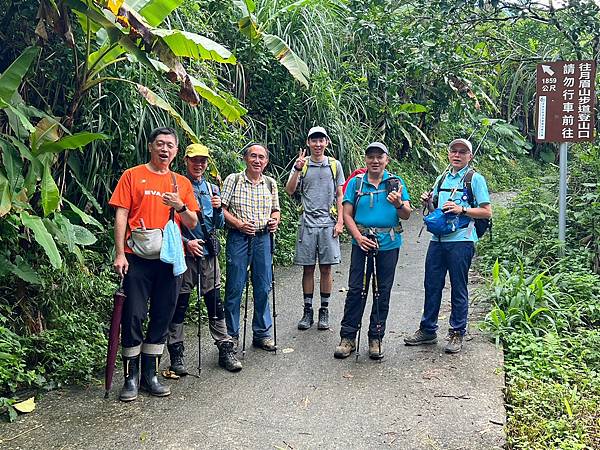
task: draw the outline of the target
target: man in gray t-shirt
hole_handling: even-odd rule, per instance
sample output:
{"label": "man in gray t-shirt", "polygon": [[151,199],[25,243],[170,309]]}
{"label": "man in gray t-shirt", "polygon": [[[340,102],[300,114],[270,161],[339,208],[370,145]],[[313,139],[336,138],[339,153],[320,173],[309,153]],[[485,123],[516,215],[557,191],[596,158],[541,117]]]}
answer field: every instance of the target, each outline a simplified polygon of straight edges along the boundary
{"label": "man in gray t-shirt", "polygon": [[342,202],[343,197],[342,186],[345,180],[342,167],[339,161],[324,155],[330,139],[324,127],[314,127],[309,130],[307,141],[310,151],[310,157],[306,156],[305,150],[301,150],[294,164],[285,188],[286,192],[291,195],[298,192],[302,205],[302,214],[300,218],[294,263],[303,266],[303,278],[302,282],[304,301],[304,314],[298,325],[298,329],[305,330],[310,328],[314,322],[313,313],[314,274],[317,258],[319,263],[321,306],[319,310],[318,329],[323,330],[329,329],[329,320],[328,303],[331,295],[333,283],[331,265],[340,263],[340,253],[339,236],[343,231]]}

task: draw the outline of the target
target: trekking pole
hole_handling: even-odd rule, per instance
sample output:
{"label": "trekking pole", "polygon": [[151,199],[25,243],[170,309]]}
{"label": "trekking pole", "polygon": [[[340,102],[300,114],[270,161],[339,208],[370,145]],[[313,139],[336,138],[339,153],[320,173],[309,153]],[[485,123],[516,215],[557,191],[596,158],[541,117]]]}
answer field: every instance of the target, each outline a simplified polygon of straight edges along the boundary
{"label": "trekking pole", "polygon": [[252,268],[251,259],[252,236],[247,234],[247,257],[248,261],[247,266],[247,276],[245,292],[244,312],[243,325],[243,335],[242,354],[242,358],[246,357],[245,356],[246,350],[246,336],[247,326],[248,308],[249,286]]}
{"label": "trekking pole", "polygon": [[363,316],[366,303],[368,287],[369,280],[367,270],[368,272],[368,264],[369,256],[370,252],[368,250],[365,254],[365,261],[363,273],[363,288],[361,292],[361,312],[358,324],[357,342],[356,349],[356,354],[355,356],[357,362],[360,354],[360,344],[362,324],[362,316]]}
{"label": "trekking pole", "polygon": [[202,315],[202,290],[201,267],[201,256],[196,256],[197,272],[197,290],[198,322],[198,329],[197,333],[198,339],[198,373],[200,376],[202,370],[201,366],[202,362],[201,351],[201,337]]}
{"label": "trekking pole", "polygon": [[379,293],[377,276],[376,265],[376,252],[373,256],[373,267],[372,278],[373,300],[374,304],[375,302],[376,314],[376,319],[377,321],[376,326],[378,341],[378,349],[379,357],[381,358],[381,327],[379,304]]}
{"label": "trekking pole", "polygon": [[275,242],[275,233],[271,231],[270,235],[271,253],[271,259],[272,281],[271,287],[272,291],[272,298],[273,320],[273,333],[274,337],[275,353],[277,352],[277,333],[276,320],[277,316],[276,307],[275,284],[274,269],[274,264]]}

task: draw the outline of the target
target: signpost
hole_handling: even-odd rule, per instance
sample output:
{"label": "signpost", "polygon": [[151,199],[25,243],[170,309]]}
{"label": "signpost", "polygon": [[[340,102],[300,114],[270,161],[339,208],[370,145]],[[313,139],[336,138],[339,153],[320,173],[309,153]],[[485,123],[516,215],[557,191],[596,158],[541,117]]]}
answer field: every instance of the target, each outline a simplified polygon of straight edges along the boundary
{"label": "signpost", "polygon": [[545,62],[537,65],[536,89],[537,97],[536,109],[537,125],[536,142],[559,142],[559,166],[560,172],[559,195],[559,239],[564,245],[566,232],[567,157],[568,143],[590,141],[594,139],[595,123],[594,119],[595,87],[596,66],[595,61],[587,60],[583,61],[565,61]]}

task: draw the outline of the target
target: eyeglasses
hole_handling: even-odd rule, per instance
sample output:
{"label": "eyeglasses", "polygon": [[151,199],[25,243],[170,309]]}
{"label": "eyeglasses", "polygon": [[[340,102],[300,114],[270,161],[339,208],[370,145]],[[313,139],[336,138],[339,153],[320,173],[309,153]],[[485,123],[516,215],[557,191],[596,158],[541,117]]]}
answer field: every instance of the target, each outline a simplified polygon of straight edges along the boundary
{"label": "eyeglasses", "polygon": [[470,150],[462,149],[458,150],[456,149],[450,149],[449,152],[450,154],[454,154],[465,155],[471,152],[468,151]]}
{"label": "eyeglasses", "polygon": [[161,140],[157,140],[153,143],[157,148],[161,148],[166,146],[169,149],[173,149],[177,147],[176,144],[170,142],[166,142]]}
{"label": "eyeglasses", "polygon": [[189,160],[192,164],[203,164],[207,162],[208,160],[208,158],[203,156],[198,156],[194,157],[190,157],[188,158]]}

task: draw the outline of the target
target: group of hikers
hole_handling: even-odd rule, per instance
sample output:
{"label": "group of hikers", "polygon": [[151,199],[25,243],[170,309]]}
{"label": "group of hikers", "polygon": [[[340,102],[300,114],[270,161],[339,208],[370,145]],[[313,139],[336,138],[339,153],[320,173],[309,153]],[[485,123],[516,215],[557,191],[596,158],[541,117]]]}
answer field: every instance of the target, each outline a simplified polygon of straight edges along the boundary
{"label": "group of hikers", "polygon": [[[123,401],[136,400],[139,388],[156,396],[170,395],[170,388],[160,382],[158,369],[165,342],[170,356],[170,371],[180,376],[188,374],[184,362],[184,319],[193,289],[197,287],[208,312],[210,333],[219,352],[218,365],[233,373],[243,368],[237,356],[240,338],[240,315],[242,299],[245,290],[243,348],[245,352],[248,288],[251,281],[254,306],[252,321],[252,346],[269,352],[276,351],[269,300],[273,278],[274,235],[281,220],[277,182],[264,174],[270,155],[265,145],[253,142],[242,148],[245,170],[227,176],[221,189],[205,178],[211,152],[202,144],[190,144],[185,151],[185,177],[169,170],[180,146],[174,129],[164,127],[153,130],[149,137],[150,162],[125,170],[109,202],[115,209],[115,270],[122,278],[126,296],[121,322],[121,336],[124,382],[119,398]],[[346,182],[341,163],[325,153],[332,140],[324,128],[316,125],[307,134],[308,153],[299,151],[284,189],[290,195],[299,197],[302,209],[295,246],[295,264],[302,266],[303,313],[297,328],[305,331],[314,325],[315,268],[318,262],[320,275],[317,329],[330,329],[329,303],[333,286],[332,266],[341,262],[339,237],[345,227],[353,238],[347,291],[340,331],[341,340],[333,356],[344,359],[356,351],[370,283],[373,295],[368,332],[369,357],[378,361],[384,356],[383,343],[391,293],[402,237],[401,220],[409,219],[412,209],[405,180],[385,170],[391,159],[386,145],[374,141],[365,148],[365,168]],[[446,353],[459,353],[467,327],[468,299],[468,273],[477,239],[475,219],[490,219],[492,212],[485,178],[469,167],[474,152],[468,139],[455,139],[448,147],[449,168],[439,176],[432,190],[421,195],[420,200],[429,211],[439,209],[447,216],[462,218],[461,225],[431,238],[425,262],[425,293],[424,310],[418,331],[404,339],[406,346],[437,343],[438,316],[447,272],[451,282],[451,312]],[[185,265],[162,261],[163,239],[167,239],[166,224],[173,220],[180,231]],[[222,301],[218,255],[221,248],[215,230],[227,229],[225,294]]]}

